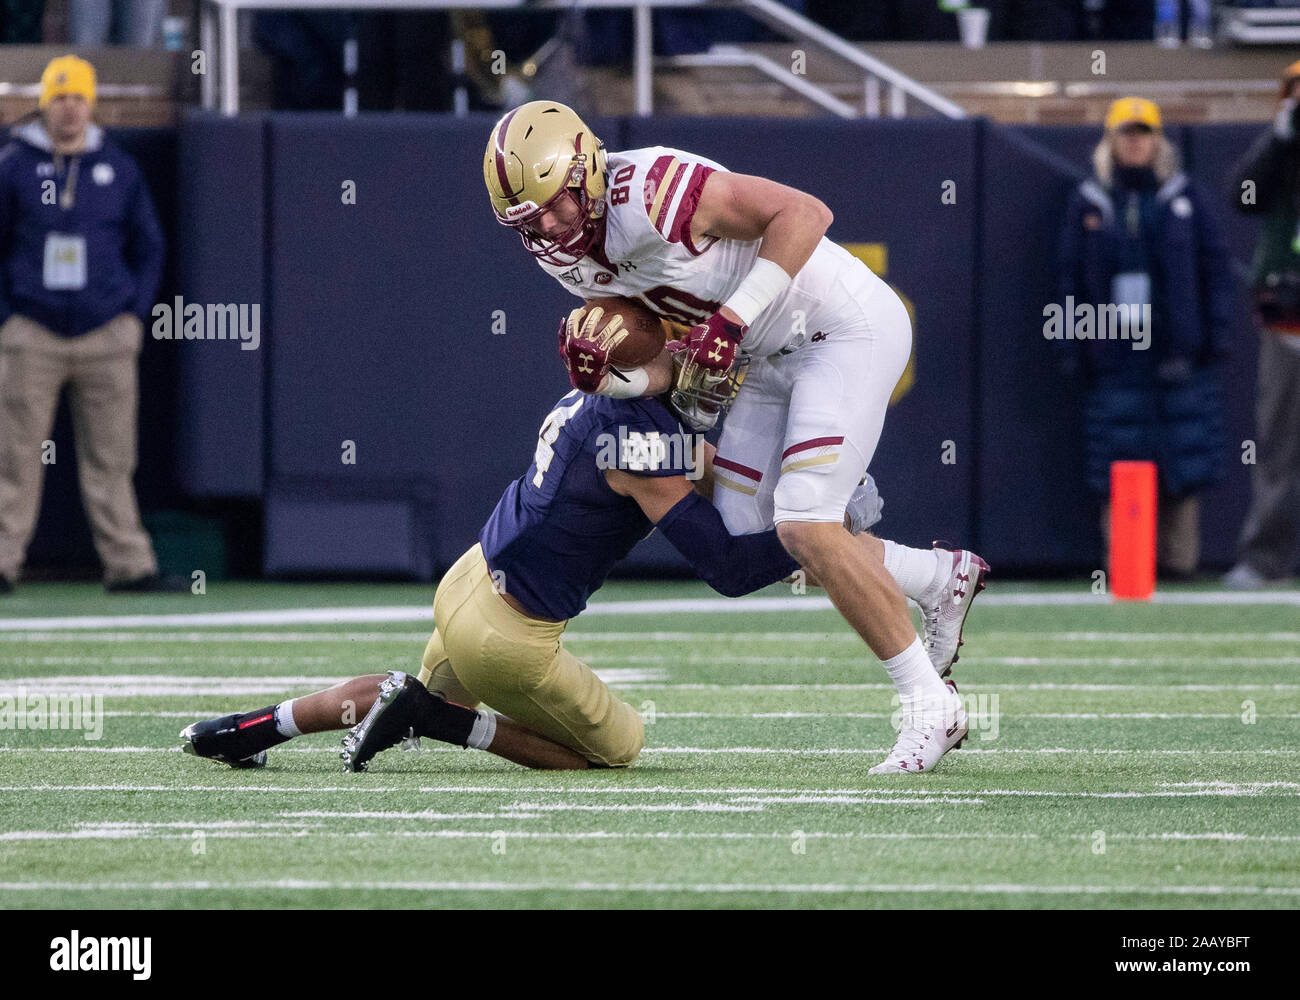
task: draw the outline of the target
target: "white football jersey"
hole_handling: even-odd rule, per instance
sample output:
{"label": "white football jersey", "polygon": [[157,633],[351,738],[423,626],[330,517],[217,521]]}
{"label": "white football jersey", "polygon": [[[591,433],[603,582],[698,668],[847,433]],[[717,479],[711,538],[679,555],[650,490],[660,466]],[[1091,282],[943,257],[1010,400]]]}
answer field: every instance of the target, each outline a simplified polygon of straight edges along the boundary
{"label": "white football jersey", "polygon": [[[707,237],[696,245],[689,229],[706,177],[725,168],[714,161],[679,150],[659,146],[608,154],[604,244],[573,265],[561,266],[539,261],[540,266],[582,299],[615,295],[637,298],[664,317],[689,325],[703,322],[729,298],[753,266],[761,242]],[[833,332],[837,323],[860,315],[864,277],[871,292],[883,284],[861,261],[825,237],[786,290],[762,311],[743,338],[741,351],[760,358],[798,347],[819,331]],[[858,289],[856,301],[850,298],[847,288]]]}

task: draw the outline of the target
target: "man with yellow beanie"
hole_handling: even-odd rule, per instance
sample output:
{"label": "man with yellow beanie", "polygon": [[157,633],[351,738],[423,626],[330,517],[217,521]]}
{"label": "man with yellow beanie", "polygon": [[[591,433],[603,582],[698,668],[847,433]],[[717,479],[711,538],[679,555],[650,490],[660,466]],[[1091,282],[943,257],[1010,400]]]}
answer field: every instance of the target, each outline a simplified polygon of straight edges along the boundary
{"label": "man with yellow beanie", "polygon": [[8,594],[18,578],[39,512],[45,466],[57,460],[49,440],[61,390],[68,387],[82,496],[109,591],[179,590],[180,581],[160,578],[150,539],[142,527],[132,481],[136,465],[137,365],[145,319],[152,308],[163,265],[163,242],[155,210],[136,164],[91,121],[96,93],[95,69],[87,62],[71,55],[53,59],[42,74],[39,113],[16,124],[0,155],[0,591]]}

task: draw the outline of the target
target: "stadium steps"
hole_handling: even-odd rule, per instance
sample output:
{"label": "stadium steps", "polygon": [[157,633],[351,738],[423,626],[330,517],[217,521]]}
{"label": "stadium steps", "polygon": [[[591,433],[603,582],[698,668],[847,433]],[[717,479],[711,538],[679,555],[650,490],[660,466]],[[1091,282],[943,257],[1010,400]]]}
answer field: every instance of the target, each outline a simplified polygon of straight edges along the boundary
{"label": "stadium steps", "polygon": [[[995,43],[981,50],[968,50],[949,43],[872,43],[860,48],[968,110],[1005,122],[1081,124],[1100,123],[1111,100],[1134,92],[1157,100],[1170,121],[1267,121],[1275,111],[1276,81],[1287,60],[1287,52],[1275,49],[1164,50],[1147,43]],[[747,68],[690,68],[656,66],[655,79],[656,111],[709,115],[821,116],[826,112],[783,86]],[[864,82],[860,70],[833,56],[791,43],[739,45],[791,69],[797,53],[802,51],[806,78],[857,108],[864,107]],[[631,113],[633,81],[623,74],[595,86],[604,112]],[[1095,52],[1105,55],[1105,74],[1093,74]],[[909,101],[909,114],[931,114]],[[882,87],[881,102],[887,108],[887,88]]]}

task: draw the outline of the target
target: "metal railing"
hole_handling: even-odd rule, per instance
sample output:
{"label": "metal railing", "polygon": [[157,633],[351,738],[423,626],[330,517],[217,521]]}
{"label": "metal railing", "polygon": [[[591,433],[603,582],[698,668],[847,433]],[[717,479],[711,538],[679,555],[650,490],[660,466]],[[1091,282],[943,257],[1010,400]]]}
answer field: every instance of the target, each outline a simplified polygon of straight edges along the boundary
{"label": "metal railing", "polygon": [[1232,8],[1224,12],[1222,30],[1225,36],[1240,44],[1280,44],[1300,42],[1300,8]]}
{"label": "metal railing", "polygon": [[[217,52],[216,77],[206,72],[199,83],[203,107],[212,108],[219,102],[222,114],[233,115],[239,111],[238,18],[241,11],[297,10],[370,10],[393,9],[510,11],[515,10],[629,9],[634,13],[633,71],[636,115],[645,116],[653,112],[653,57],[652,10],[713,7],[742,11],[793,41],[816,46],[855,66],[863,75],[863,115],[876,118],[881,112],[881,87],[888,87],[890,115],[903,117],[908,99],[951,119],[966,117],[958,105],[775,0],[200,0],[200,48],[207,53]],[[766,57],[729,46],[715,46],[707,53],[667,60],[667,65],[743,65],[754,68],[835,114],[845,117],[858,117],[856,109]]]}

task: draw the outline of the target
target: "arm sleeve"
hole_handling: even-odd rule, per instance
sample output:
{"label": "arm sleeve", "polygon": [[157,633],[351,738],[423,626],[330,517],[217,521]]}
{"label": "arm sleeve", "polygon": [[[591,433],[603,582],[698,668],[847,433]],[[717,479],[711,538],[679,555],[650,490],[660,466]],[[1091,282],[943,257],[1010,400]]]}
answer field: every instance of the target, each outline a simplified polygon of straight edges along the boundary
{"label": "arm sleeve", "polygon": [[[1258,139],[1231,171],[1232,182],[1231,199],[1236,210],[1246,214],[1258,214],[1267,212],[1278,200],[1288,193],[1283,189],[1285,178],[1285,166],[1288,155],[1294,155],[1296,144],[1284,142],[1269,131]],[[1243,185],[1248,181],[1254,182],[1254,202],[1243,201]]]}
{"label": "arm sleeve", "polygon": [[153,204],[142,176],[136,171],[135,191],[130,212],[127,259],[136,283],[136,294],[133,310],[147,326],[161,280],[164,258],[164,240]]}
{"label": "arm sleeve", "polygon": [[774,529],[759,533],[735,536],[730,534],[716,509],[699,494],[692,492],[677,503],[658,523],[657,527],[677,550],[685,557],[701,578],[715,590],[727,597],[738,597],[784,579],[800,567],[783,548]]}

